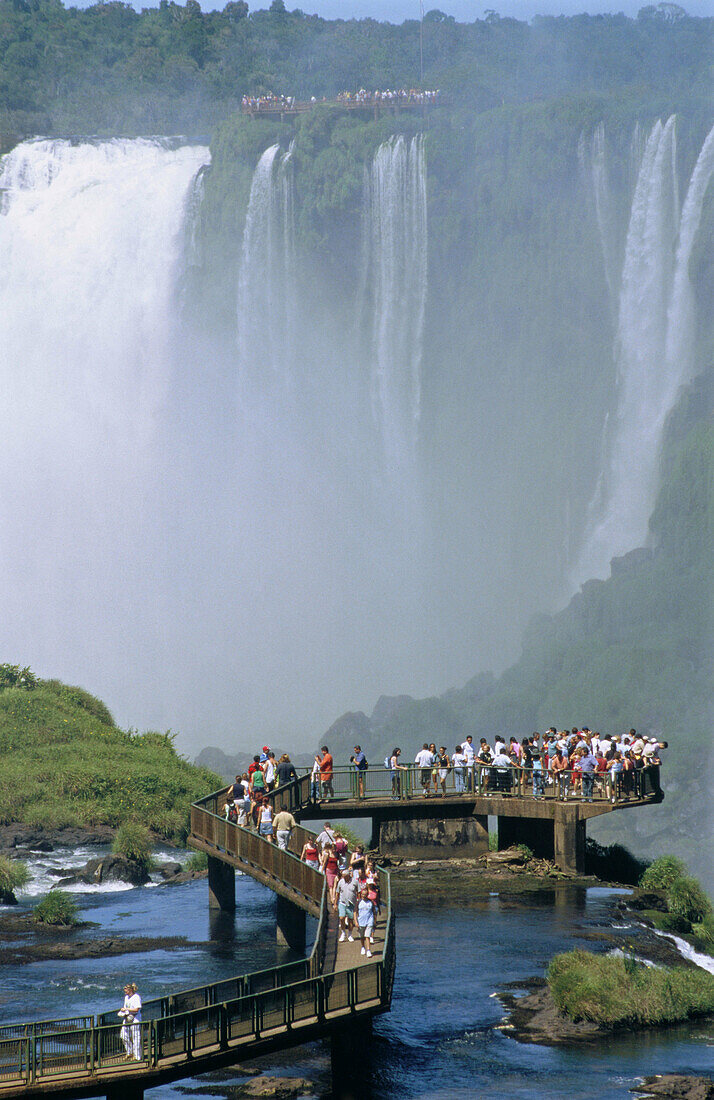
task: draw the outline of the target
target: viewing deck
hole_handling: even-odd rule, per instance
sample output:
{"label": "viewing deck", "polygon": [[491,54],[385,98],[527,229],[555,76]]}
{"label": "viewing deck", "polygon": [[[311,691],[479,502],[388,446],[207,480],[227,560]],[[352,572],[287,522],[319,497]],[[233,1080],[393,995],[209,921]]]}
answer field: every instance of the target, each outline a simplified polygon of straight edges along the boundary
{"label": "viewing deck", "polygon": [[301,960],[143,1002],[139,1042],[140,1060],[126,1060],[116,1010],[100,1016],[0,1025],[0,1097],[77,1097],[106,1096],[116,1100],[139,1100],[147,1088],[237,1063],[318,1038],[329,1037],[332,1041],[335,1095],[341,1095],[341,1065],[354,1065],[360,1043],[365,1041],[373,1016],[390,1008],[394,970],[394,927],[389,874],[379,870],[383,913],[377,925],[372,959],[360,956],[358,943],[337,945],[338,925],[328,899],[325,878],[297,858],[309,831],[296,829],[288,852],[251,832],[219,818],[215,811],[222,802],[222,791],[192,805],[190,845],[208,853],[210,901],[227,909],[235,908],[234,867],[269,886],[278,896],[277,924],[281,940],[304,952],[306,912],[318,918],[317,934],[310,955]]}
{"label": "viewing deck", "polygon": [[398,97],[390,98],[348,99],[316,99],[308,101],[270,101],[241,105],[241,113],[254,117],[294,117],[314,110],[319,107],[343,111],[372,113],[375,117],[384,112],[395,114],[405,111],[415,112],[422,111],[445,104],[445,97],[439,95],[438,97],[421,99]]}
{"label": "viewing deck", "polygon": [[296,781],[270,794],[276,808],[284,806],[301,818],[372,818],[371,846],[387,856],[425,859],[483,855],[489,847],[489,818],[497,818],[499,850],[518,843],[527,844],[536,855],[554,860],[563,871],[583,872],[587,820],[617,811],[658,804],[663,800],[659,766],[651,765],[628,778],[594,777],[591,792],[588,780],[583,792],[580,774],[569,770],[556,777],[526,768],[499,769],[481,764],[460,770],[448,768],[442,789],[438,771],[428,769],[428,798],[424,794],[422,770],[414,765],[405,766],[394,780],[391,771],[378,764],[362,774],[361,781],[354,767],[333,769],[331,788],[316,790],[309,774],[301,775]]}

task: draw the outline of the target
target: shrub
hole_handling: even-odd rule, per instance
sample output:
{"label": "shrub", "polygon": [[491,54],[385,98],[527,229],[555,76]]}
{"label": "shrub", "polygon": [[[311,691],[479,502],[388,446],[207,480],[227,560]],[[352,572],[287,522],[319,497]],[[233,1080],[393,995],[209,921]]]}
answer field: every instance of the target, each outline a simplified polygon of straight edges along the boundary
{"label": "shrub", "polygon": [[644,889],[650,890],[654,889],[667,890],[674,881],[686,875],[686,867],[680,859],[670,855],[665,855],[653,861],[640,877],[639,885]]}
{"label": "shrub", "polygon": [[208,867],[208,855],[204,852],[193,852],[187,859],[184,865],[186,870],[190,872],[197,872],[206,871]]}
{"label": "shrub", "polygon": [[694,923],[692,927],[692,932],[695,942],[696,948],[707,953],[711,953],[714,946],[714,914],[709,913],[701,922]]}
{"label": "shrub", "polygon": [[69,894],[60,890],[53,890],[42,899],[35,908],[33,916],[36,922],[54,926],[70,927],[78,924],[78,907]]}
{"label": "shrub", "polygon": [[670,914],[675,917],[692,923],[699,923],[712,913],[711,902],[696,879],[689,877],[681,877],[674,880],[667,889],[667,902]]}
{"label": "shrub", "polygon": [[580,949],[553,957],[547,971],[548,985],[558,1009],[575,1021],[586,1019],[608,1027],[644,1026],[678,1022],[714,1011],[714,977],[704,971],[684,969],[652,968],[637,964],[634,959],[592,954]]}
{"label": "shrub", "polygon": [[152,853],[152,844],[150,834],[147,828],[137,821],[126,821],[117,831],[112,846],[113,853],[136,863],[147,872],[152,869],[153,864]]}
{"label": "shrub", "polygon": [[637,858],[624,846],[618,843],[607,846],[601,845],[592,839],[588,837],[586,848],[585,866],[587,874],[593,874],[601,879],[629,885],[636,885],[647,868],[647,863]]}
{"label": "shrub", "polygon": [[527,863],[534,858],[534,853],[528,845],[522,843],[517,845],[517,849]]}
{"label": "shrub", "polygon": [[14,895],[15,891],[22,890],[28,883],[30,876],[27,866],[23,861],[10,859],[4,856],[0,856],[0,897]]}

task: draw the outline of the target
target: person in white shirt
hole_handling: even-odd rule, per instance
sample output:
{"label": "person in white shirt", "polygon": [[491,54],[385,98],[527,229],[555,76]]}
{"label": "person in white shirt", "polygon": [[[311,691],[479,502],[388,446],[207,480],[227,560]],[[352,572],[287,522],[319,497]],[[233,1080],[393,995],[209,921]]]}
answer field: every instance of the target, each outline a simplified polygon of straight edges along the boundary
{"label": "person in white shirt", "polygon": [[435,759],[434,754],[430,751],[427,743],[424,743],[423,748],[417,754],[415,758],[415,762],[421,769],[420,776],[420,780],[423,790],[424,797],[429,797],[429,791],[431,775],[431,769]]}
{"label": "person in white shirt", "polygon": [[457,745],[452,756],[452,762],[454,769],[454,785],[456,793],[463,793],[465,786],[465,770],[467,763],[467,756],[463,751],[462,746]]}
{"label": "person in white shirt", "polygon": [[125,1048],[127,1058],[132,1058],[137,1061],[142,1061],[141,1042],[141,1012],[142,1004],[137,985],[129,982],[124,988],[125,997],[122,1008],[118,1014],[123,1022],[120,1035]]}
{"label": "person in white shirt", "polygon": [[469,734],[461,746],[461,753],[466,757],[466,764],[467,788],[469,792],[473,792],[474,786],[474,775],[475,749],[473,743],[473,736]]}

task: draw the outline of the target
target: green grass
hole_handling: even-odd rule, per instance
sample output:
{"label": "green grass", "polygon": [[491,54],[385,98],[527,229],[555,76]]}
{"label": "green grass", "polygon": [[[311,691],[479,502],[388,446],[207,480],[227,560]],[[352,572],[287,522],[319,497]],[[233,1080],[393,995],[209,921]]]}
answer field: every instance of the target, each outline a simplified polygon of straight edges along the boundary
{"label": "green grass", "polygon": [[641,875],[639,882],[641,888],[649,890],[654,889],[667,890],[676,880],[686,876],[686,868],[683,861],[671,855],[664,855],[654,860]]}
{"label": "green grass", "polygon": [[136,863],[147,872],[152,870],[154,863],[152,856],[152,840],[148,829],[139,822],[130,820],[123,823],[119,828],[115,836],[112,846],[113,853]]}
{"label": "green grass", "polygon": [[12,860],[4,856],[0,856],[0,894],[8,894],[20,891],[26,886],[30,878],[30,874],[26,864],[20,860]]}
{"label": "green grass", "polygon": [[47,894],[34,909],[33,917],[36,922],[48,925],[66,927],[72,927],[78,923],[78,907],[70,895],[60,890],[54,890]]}
{"label": "green grass", "polygon": [[223,785],[220,777],[183,759],[176,751],[172,733],[125,731],[116,726],[105,705],[84,690],[54,681],[36,680],[32,686],[0,686],[0,754],[3,760],[3,782],[0,788],[0,824],[19,822],[51,829],[69,825],[90,827],[102,824],[117,827],[135,818],[161,836],[180,843],[188,832],[188,808],[191,802]]}
{"label": "green grass", "polygon": [[554,956],[548,968],[547,978],[550,991],[559,1010],[575,1021],[587,1020],[612,1028],[671,1024],[714,1012],[714,976],[703,971],[686,969],[651,968],[637,963],[632,959],[590,954],[582,949]]}
{"label": "green grass", "polygon": [[208,855],[204,852],[193,852],[187,859],[184,865],[187,872],[199,872],[206,871],[208,867]]}

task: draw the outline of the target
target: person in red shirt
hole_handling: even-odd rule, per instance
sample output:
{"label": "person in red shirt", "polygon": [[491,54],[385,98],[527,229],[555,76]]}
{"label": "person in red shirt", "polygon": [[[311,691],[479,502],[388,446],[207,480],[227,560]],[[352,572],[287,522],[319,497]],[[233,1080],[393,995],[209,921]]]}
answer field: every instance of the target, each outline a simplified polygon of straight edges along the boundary
{"label": "person in red shirt", "polygon": [[327,746],[321,747],[322,756],[320,762],[320,777],[322,792],[322,798],[334,797],[333,776],[333,758]]}

